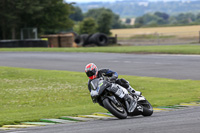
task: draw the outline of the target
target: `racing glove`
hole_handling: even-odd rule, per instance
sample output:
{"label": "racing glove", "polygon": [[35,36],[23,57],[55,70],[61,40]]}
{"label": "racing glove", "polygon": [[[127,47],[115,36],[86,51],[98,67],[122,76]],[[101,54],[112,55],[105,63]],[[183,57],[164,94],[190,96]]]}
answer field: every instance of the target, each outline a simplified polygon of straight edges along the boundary
{"label": "racing glove", "polygon": [[116,76],[113,76],[110,78],[110,82],[115,83],[117,79],[117,77]]}

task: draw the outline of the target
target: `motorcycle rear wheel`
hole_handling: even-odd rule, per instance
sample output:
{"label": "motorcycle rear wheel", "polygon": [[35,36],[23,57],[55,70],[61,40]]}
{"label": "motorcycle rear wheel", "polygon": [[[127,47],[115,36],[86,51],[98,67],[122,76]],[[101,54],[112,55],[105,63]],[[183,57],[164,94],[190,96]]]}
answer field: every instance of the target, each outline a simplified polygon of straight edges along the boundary
{"label": "motorcycle rear wheel", "polygon": [[107,98],[106,97],[103,101],[103,104],[106,109],[115,116],[120,119],[126,119],[127,117],[127,113],[123,106],[116,105],[114,102],[111,102],[113,101]]}

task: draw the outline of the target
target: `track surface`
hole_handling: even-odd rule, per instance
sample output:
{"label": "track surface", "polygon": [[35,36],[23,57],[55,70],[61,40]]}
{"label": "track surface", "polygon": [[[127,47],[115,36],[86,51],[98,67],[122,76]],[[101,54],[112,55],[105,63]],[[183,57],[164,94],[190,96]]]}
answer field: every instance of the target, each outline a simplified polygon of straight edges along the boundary
{"label": "track surface", "polygon": [[[187,79],[200,80],[200,56],[178,55],[147,55],[125,54],[117,54],[95,53],[57,53],[27,52],[0,52],[0,66],[7,66],[53,70],[62,70],[77,71],[84,72],[84,67],[87,63],[92,62],[96,63],[99,68],[110,68],[116,71],[121,75],[134,75],[143,76],[158,77],[178,79]],[[70,133],[100,133],[104,132],[109,133],[154,133],[200,133],[200,107],[192,107],[186,109],[167,112],[161,112],[155,113],[150,117],[144,117],[140,116],[127,119],[123,120],[113,119],[115,120],[102,120],[86,122],[73,123],[31,128],[13,130],[9,131],[0,131],[1,132],[24,133],[61,133],[65,132]]]}
{"label": "track surface", "polygon": [[200,80],[200,55],[154,55],[156,54],[150,55],[124,54],[94,53],[65,53],[45,52],[47,53],[39,52],[0,52],[0,66],[24,67],[25,68],[47,69],[52,70],[62,70],[77,71],[84,72],[84,68],[87,63],[93,62],[100,68],[109,68],[113,70],[118,72],[119,75],[135,75],[140,76],[159,77],[177,79],[187,79]]}
{"label": "track surface", "polygon": [[86,122],[73,123],[65,124],[61,124],[50,126],[38,127],[32,128],[20,129],[13,131],[8,131],[6,132],[19,133],[199,133],[200,131],[200,107],[190,107],[192,108],[184,109],[185,110],[180,109],[175,111],[163,112],[154,113],[153,116],[149,117],[141,117],[143,116],[134,117],[122,120],[117,119],[111,120],[102,120]]}

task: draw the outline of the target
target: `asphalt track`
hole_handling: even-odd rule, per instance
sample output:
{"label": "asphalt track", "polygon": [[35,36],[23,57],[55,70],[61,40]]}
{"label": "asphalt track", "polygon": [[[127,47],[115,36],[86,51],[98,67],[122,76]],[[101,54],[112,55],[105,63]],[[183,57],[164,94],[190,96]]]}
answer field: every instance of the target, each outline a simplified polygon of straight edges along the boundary
{"label": "asphalt track", "polygon": [[196,107],[192,107],[184,109],[181,109],[174,111],[159,112],[155,113],[150,117],[145,117],[141,116],[133,117],[127,119],[121,120],[117,119],[107,120],[101,120],[85,122],[73,123],[63,124],[59,124],[48,126],[37,127],[31,128],[20,129],[8,131],[3,131],[5,132],[16,133],[199,133],[200,131],[200,106]]}
{"label": "asphalt track", "polygon": [[200,80],[200,55],[169,55],[147,54],[143,55],[133,54],[98,53],[67,53],[45,52],[0,52],[0,66],[4,66],[19,67],[40,69],[57,70],[63,70],[84,72],[84,68],[87,63],[93,62],[100,68],[109,68],[113,70],[118,72],[119,75],[133,75],[140,76],[157,77],[177,79],[185,79]]}
{"label": "asphalt track", "polygon": [[[86,64],[90,62],[93,62],[97,64],[99,68],[110,68],[116,71],[121,75],[131,75],[144,76],[157,77],[179,79],[187,79],[200,80],[200,56],[196,55],[147,55],[125,54],[116,54],[94,53],[57,53],[51,52],[47,53],[37,52],[0,52],[0,66],[7,66],[53,70],[61,70],[78,71],[83,72]],[[32,128],[20,129],[8,131],[0,131],[0,132],[21,133],[100,133],[104,132],[109,133],[154,133],[200,133],[200,107],[192,107],[188,108],[172,111],[156,112],[150,117],[144,117],[140,116],[127,119],[123,120],[113,119],[115,120],[101,120],[95,121],[74,123],[64,124],[58,124],[50,126],[38,127]]]}

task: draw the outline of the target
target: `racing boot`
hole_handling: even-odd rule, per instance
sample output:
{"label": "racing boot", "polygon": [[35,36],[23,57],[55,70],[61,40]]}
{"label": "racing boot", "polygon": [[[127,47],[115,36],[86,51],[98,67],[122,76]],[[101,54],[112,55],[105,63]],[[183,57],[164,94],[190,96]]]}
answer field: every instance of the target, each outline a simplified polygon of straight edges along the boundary
{"label": "racing boot", "polygon": [[120,82],[124,84],[122,86],[125,88],[127,88],[128,92],[132,94],[134,94],[138,96],[142,95],[142,93],[138,91],[135,91],[130,85],[128,81],[122,78],[120,81],[122,81]]}
{"label": "racing boot", "polygon": [[141,96],[143,94],[139,91],[135,91],[129,84],[129,87],[126,89],[130,92],[128,93],[134,94],[138,96]]}
{"label": "racing boot", "polygon": [[124,99],[127,107],[127,111],[130,113],[132,113],[135,109],[137,105],[137,101],[131,96],[129,94],[125,94]]}

